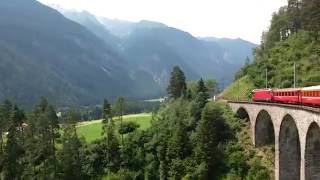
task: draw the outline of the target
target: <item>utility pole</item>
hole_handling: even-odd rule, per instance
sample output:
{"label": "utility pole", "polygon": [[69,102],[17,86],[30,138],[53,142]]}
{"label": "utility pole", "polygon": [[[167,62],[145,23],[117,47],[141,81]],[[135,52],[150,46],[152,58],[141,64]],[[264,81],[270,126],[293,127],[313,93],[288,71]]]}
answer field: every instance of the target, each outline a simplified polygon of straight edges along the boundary
{"label": "utility pole", "polygon": [[238,79],[237,82],[238,90],[238,94],[237,99],[239,102],[240,98],[240,79]]}
{"label": "utility pole", "polygon": [[296,62],[294,60],[294,88],[296,88]]}
{"label": "utility pole", "polygon": [[266,82],[266,90],[268,87],[268,71],[267,67],[265,72]]}

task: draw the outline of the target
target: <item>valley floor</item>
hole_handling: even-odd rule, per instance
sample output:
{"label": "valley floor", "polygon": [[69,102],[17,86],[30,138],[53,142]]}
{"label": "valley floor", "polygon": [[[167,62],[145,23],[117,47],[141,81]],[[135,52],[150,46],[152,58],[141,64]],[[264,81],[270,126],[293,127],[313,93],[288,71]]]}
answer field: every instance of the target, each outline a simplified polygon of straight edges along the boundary
{"label": "valley floor", "polygon": [[[86,142],[90,143],[97,139],[101,138],[102,126],[102,121],[101,119],[99,120],[87,121],[79,123],[77,126],[77,131],[79,136],[85,138]],[[152,126],[151,125],[152,114],[150,113],[140,113],[142,114],[137,114],[125,115],[123,118],[123,122],[135,122],[140,125],[139,129],[143,130],[147,129]],[[117,127],[120,126],[120,122],[118,118],[116,117],[112,119],[114,120]]]}

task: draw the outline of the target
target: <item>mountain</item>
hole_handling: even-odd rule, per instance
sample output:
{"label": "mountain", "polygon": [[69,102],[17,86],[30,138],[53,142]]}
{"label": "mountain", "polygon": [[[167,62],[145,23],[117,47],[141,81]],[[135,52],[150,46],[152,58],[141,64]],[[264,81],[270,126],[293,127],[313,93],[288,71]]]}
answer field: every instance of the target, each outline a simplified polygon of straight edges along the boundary
{"label": "mountain", "polygon": [[199,38],[202,40],[209,42],[214,42],[218,44],[221,48],[223,48],[226,53],[224,55],[224,59],[230,63],[233,64],[243,65],[244,61],[243,57],[249,56],[248,57],[249,59],[253,59],[253,55],[252,50],[258,46],[258,45],[252,43],[248,41],[240,39],[241,38],[236,39],[220,38],[210,37],[206,37],[204,38]]}
{"label": "mountain", "polygon": [[103,97],[107,97],[112,98],[121,95],[130,96],[134,87],[134,81],[128,75],[126,67],[126,61],[117,54],[115,49],[112,48],[86,28],[66,18],[57,11],[42,4],[34,0],[0,0],[0,7],[0,99],[7,97],[11,98],[22,104],[34,104],[40,96],[46,96],[53,102],[59,105],[90,104],[99,103]]}
{"label": "mountain", "polygon": [[[223,45],[218,41],[210,41],[197,38],[188,33],[161,23],[149,21],[141,21],[136,23],[96,17],[88,12],[57,11],[34,0],[1,0],[0,6],[0,100],[8,97],[21,104],[27,105],[34,104],[40,96],[45,96],[58,106],[82,105],[91,105],[100,103],[101,99],[106,98],[113,99],[118,96],[125,96],[131,98],[148,98],[163,95],[173,66],[178,65],[184,70],[189,80],[196,80],[201,77],[208,78],[213,78],[227,82],[231,82],[235,73],[248,54],[239,54],[232,50],[232,41]],[[238,59],[234,59],[228,54],[236,54]]]}
{"label": "mountain", "polygon": [[[155,82],[163,88],[167,85],[167,80],[169,77],[172,66],[177,65],[181,66],[188,78],[193,80],[201,77],[208,78],[214,78],[222,82],[220,84],[229,84],[233,79],[234,73],[240,69],[244,64],[246,57],[252,58],[252,49],[256,47],[255,44],[239,39],[198,38],[194,37],[189,33],[166,25],[161,23],[143,20],[137,23],[133,22],[118,20],[114,20],[102,17],[96,17],[94,22],[100,22],[100,25],[104,26],[108,31],[121,40],[121,53],[128,62],[131,76],[135,76],[136,72],[149,74]],[[88,24],[79,22],[76,18],[72,17],[62,12],[67,17],[80,23],[89,29],[93,29]],[[77,12],[83,19],[87,18],[91,18],[95,15]]]}
{"label": "mountain", "polygon": [[116,36],[110,33],[105,26],[101,24],[95,16],[86,11],[78,12],[70,10],[66,10],[61,8],[57,9],[66,17],[84,26],[98,37],[103,40],[105,41],[105,43],[111,47],[116,49],[117,48],[120,46],[120,39]]}

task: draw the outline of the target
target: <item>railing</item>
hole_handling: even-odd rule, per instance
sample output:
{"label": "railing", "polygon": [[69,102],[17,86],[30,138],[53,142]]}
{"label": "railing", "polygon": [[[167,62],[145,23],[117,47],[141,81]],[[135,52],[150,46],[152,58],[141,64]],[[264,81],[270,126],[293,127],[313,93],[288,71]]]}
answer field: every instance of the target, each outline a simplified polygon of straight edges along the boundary
{"label": "railing", "polygon": [[229,103],[252,104],[260,105],[275,106],[288,108],[293,109],[299,110],[303,110],[318,114],[320,114],[320,107],[315,107],[303,105],[297,104],[291,104],[279,103],[265,102],[261,102],[245,101],[226,101]]}

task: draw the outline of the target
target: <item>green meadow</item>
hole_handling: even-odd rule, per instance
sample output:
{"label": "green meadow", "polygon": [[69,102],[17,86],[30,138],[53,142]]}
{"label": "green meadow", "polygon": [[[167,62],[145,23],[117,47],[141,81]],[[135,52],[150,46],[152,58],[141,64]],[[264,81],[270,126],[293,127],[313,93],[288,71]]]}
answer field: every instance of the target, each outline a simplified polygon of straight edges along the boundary
{"label": "green meadow", "polygon": [[[102,120],[93,120],[95,121],[90,121],[82,122],[77,125],[77,131],[79,136],[85,138],[86,142],[90,143],[91,142],[97,139],[101,138],[102,128]],[[140,125],[139,129],[142,130],[148,129],[151,125],[151,121],[152,117],[151,113],[143,113],[141,114],[125,115],[123,118],[123,122],[128,122],[130,121],[135,122]],[[117,128],[120,126],[120,120],[116,117],[113,119]]]}

